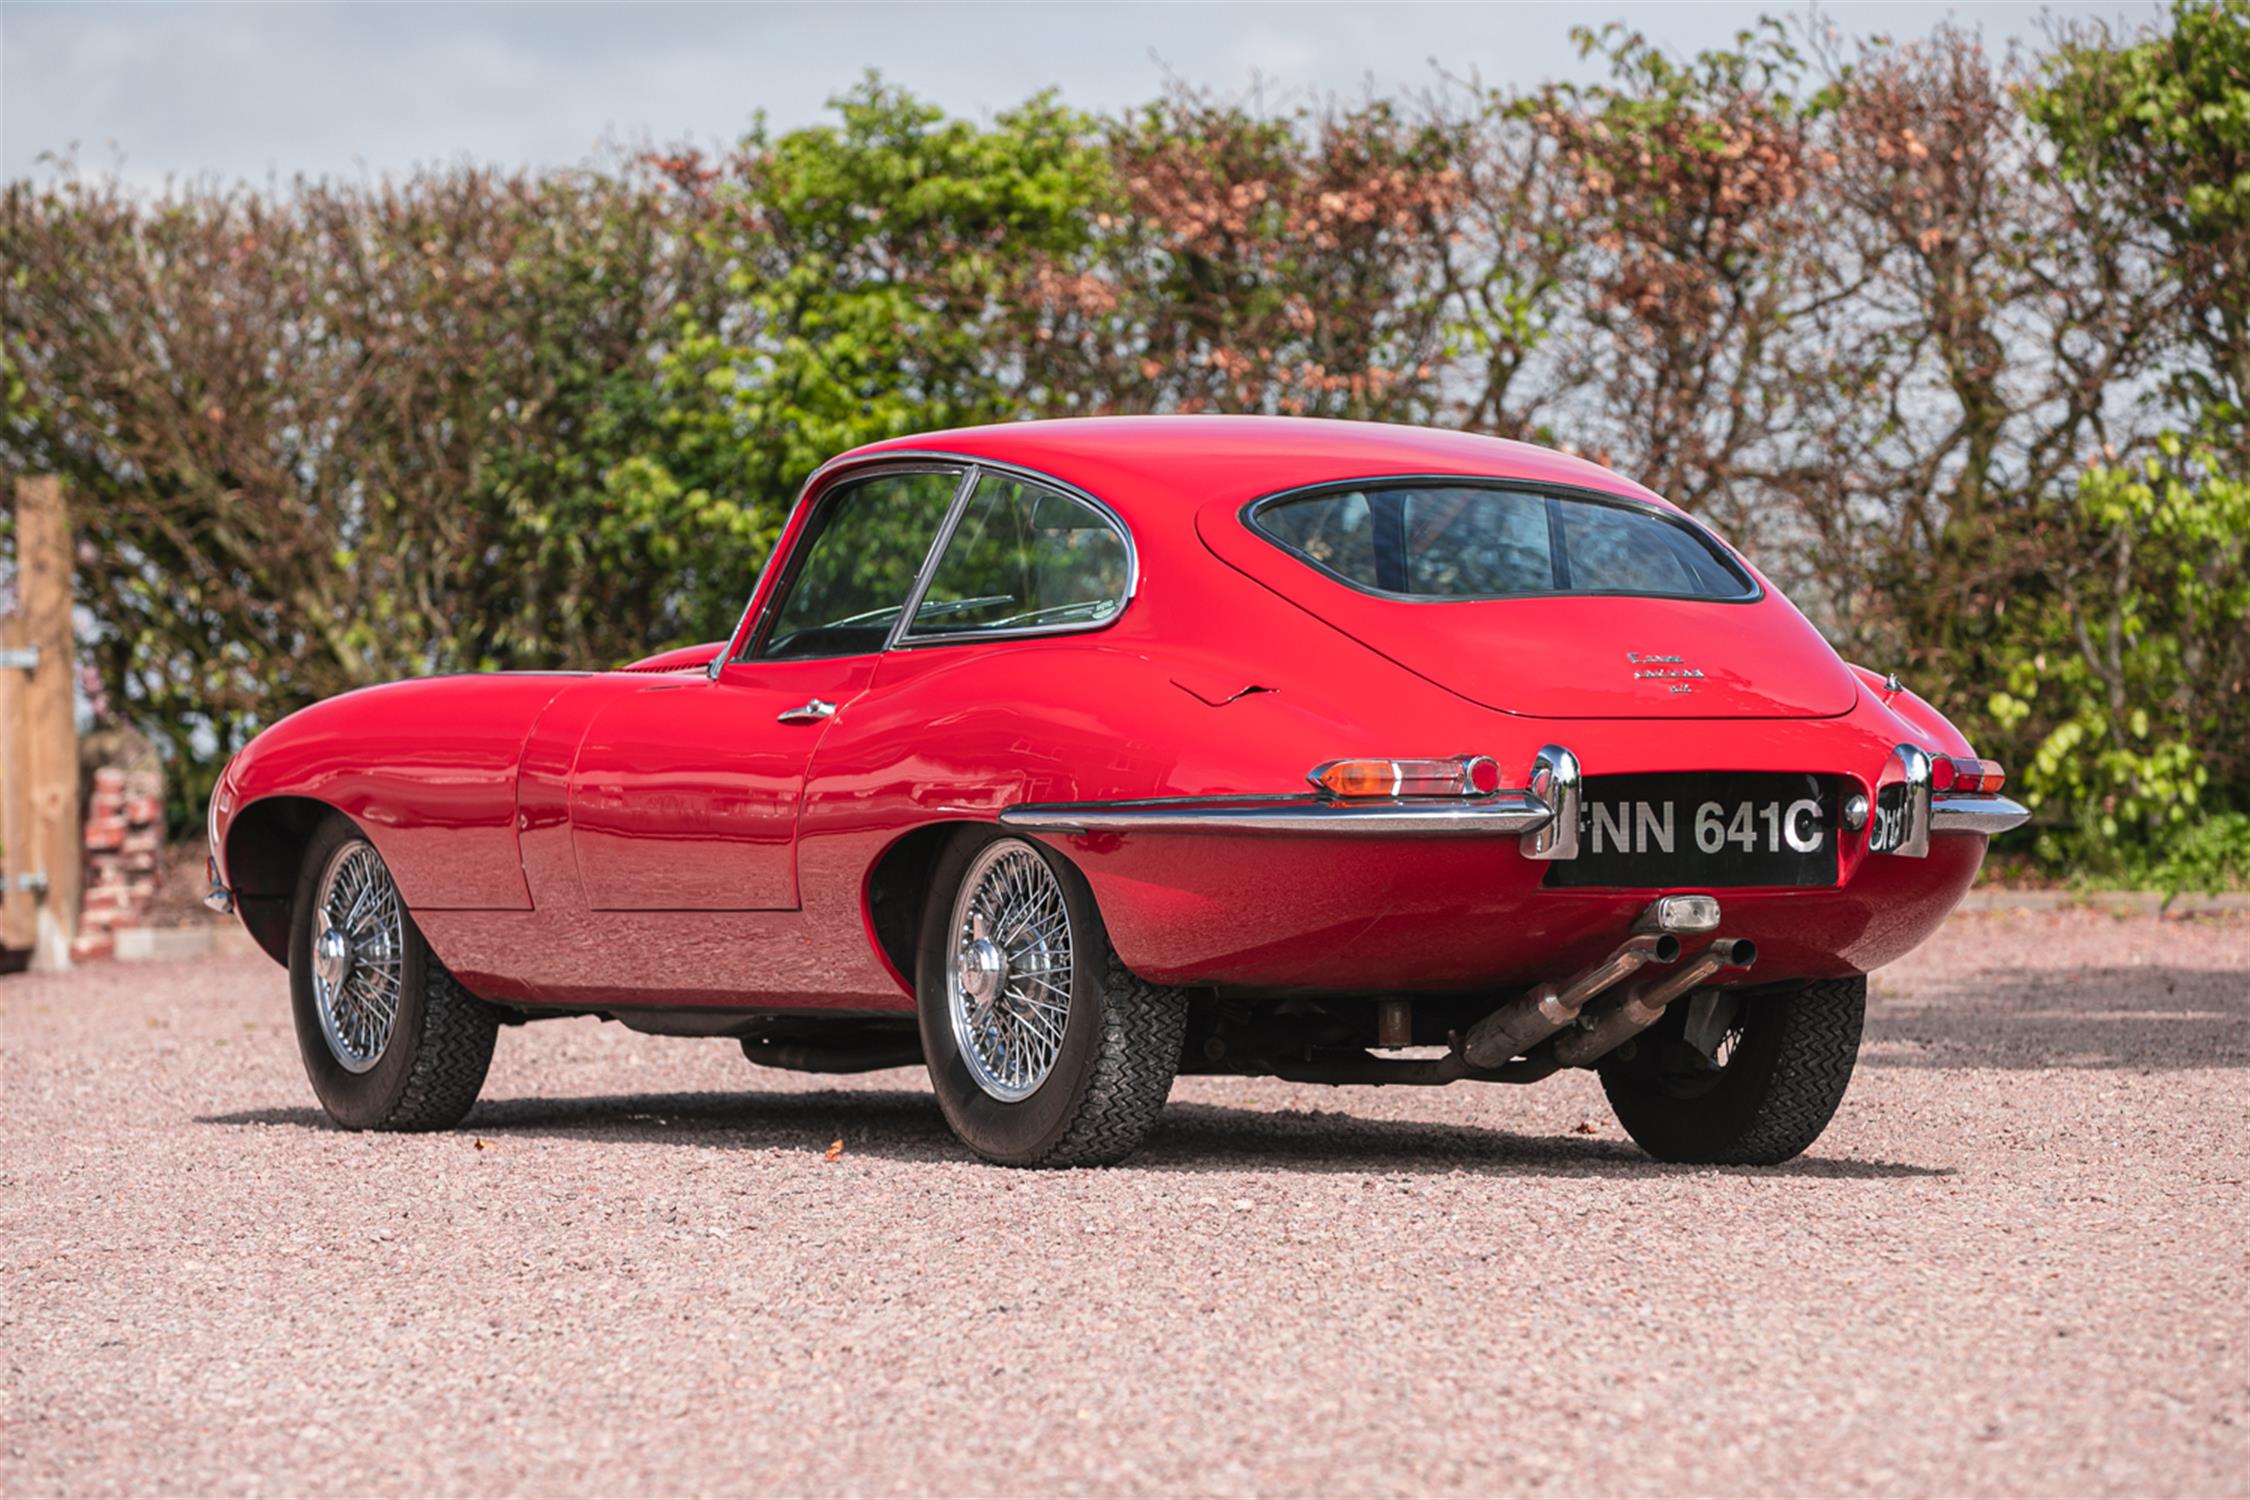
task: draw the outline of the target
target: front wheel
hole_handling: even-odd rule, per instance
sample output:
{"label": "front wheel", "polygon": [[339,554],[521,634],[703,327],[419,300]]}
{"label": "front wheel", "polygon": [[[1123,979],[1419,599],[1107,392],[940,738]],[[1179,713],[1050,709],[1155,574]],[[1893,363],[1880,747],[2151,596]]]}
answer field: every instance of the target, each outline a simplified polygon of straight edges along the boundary
{"label": "front wheel", "polygon": [[427,947],[375,847],[351,821],[337,813],[318,826],[307,852],[294,898],[289,967],[296,1032],[308,1076],[321,1105],[337,1123],[351,1129],[436,1130],[459,1124],[479,1094],[494,1050],[498,1012],[464,990]]}
{"label": "front wheel", "polygon": [[1659,1024],[1599,1065],[1602,1084],[1618,1121],[1637,1144],[1660,1161],[1697,1164],[1772,1165],[1794,1158],[1818,1139],[1841,1103],[1853,1072],[1864,1021],[1867,980],[1862,976],[1805,983],[1790,989],[1737,997],[1719,990],[1673,1004]]}
{"label": "front wheel", "polygon": [[1152,1132],[1173,1082],[1183,1043],[1187,1007],[1181,994],[1139,981],[1115,958],[1084,877],[1063,858],[1021,838],[979,832],[956,840],[934,869],[923,918],[916,987],[925,1058],[941,1108],[957,1136],[977,1154],[1006,1165],[1059,1167],[1109,1164],[1124,1158]]}

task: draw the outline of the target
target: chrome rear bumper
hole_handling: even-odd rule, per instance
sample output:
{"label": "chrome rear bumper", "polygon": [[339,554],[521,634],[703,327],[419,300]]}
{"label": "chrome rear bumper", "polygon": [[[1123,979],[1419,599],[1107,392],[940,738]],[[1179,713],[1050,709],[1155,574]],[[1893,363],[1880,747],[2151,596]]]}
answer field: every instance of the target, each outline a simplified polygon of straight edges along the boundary
{"label": "chrome rear bumper", "polygon": [[1475,799],[1390,799],[1336,803],[1311,795],[1264,798],[1191,797],[1086,803],[1028,804],[1003,809],[997,820],[1004,828],[1035,833],[1142,832],[1232,832],[1345,835],[1523,835],[1547,826],[1555,816],[1547,804],[1527,792],[1513,791]]}
{"label": "chrome rear bumper", "polygon": [[[1519,836],[1525,858],[1548,861],[1577,858],[1583,781],[1577,757],[1564,748],[1548,745],[1535,759],[1528,787],[1471,798],[1398,798],[1342,801],[1312,794],[1191,796],[1076,803],[1021,804],[1001,810],[997,821],[1002,827],[1021,832],[1057,834],[1104,832],[1208,833],[1215,832],[1384,836],[1407,835]],[[1873,852],[1923,857],[1931,835],[2001,833],[2027,822],[2029,810],[1998,795],[1934,793],[1930,787],[1929,756],[1914,746],[1900,745],[1881,784],[1905,783],[1904,803],[1878,822],[1869,839]]]}

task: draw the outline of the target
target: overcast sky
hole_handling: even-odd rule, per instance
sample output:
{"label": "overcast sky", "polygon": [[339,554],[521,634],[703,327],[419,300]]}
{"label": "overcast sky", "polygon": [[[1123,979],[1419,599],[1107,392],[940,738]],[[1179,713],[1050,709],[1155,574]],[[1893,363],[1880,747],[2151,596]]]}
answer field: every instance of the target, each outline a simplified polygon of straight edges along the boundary
{"label": "overcast sky", "polygon": [[[1671,48],[1712,47],[1778,4],[854,5],[800,6],[5,4],[0,4],[0,175],[35,173],[40,154],[75,149],[81,169],[119,167],[142,184],[172,176],[367,175],[465,158],[508,165],[573,163],[605,142],[731,141],[759,107],[783,127],[819,119],[824,100],[872,68],[955,111],[985,115],[1049,85],[1083,108],[1113,107],[1149,98],[1171,77],[1242,94],[1261,80],[1269,96],[1383,93],[1430,83],[1437,69],[1517,84],[1588,73],[1566,35],[1572,23],[1620,18]],[[2038,38],[2044,11],[2152,18],[2153,4],[1902,3],[1829,5],[1824,12],[1846,32],[1923,33],[1950,16],[1998,41]]]}

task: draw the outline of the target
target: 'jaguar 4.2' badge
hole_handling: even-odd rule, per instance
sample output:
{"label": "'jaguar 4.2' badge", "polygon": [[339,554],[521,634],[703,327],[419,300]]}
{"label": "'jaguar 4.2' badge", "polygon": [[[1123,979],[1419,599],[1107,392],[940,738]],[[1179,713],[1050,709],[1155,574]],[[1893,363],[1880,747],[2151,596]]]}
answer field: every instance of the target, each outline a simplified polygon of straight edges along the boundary
{"label": "'jaguar 4.2' badge", "polygon": [[1693,692],[1692,682],[1706,676],[1701,669],[1684,665],[1680,655],[1633,652],[1626,652],[1627,660],[1633,667],[1634,680],[1653,680],[1666,683],[1671,694],[1684,694]]}

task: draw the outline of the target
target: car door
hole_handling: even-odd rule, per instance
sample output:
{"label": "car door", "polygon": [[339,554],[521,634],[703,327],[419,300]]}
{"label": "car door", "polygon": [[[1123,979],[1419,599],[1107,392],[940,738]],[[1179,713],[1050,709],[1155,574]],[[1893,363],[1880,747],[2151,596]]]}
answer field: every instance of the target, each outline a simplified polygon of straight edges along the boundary
{"label": "car door", "polygon": [[706,677],[662,677],[605,705],[587,726],[569,780],[569,817],[574,855],[588,908],[613,911],[787,910],[798,906],[794,832],[807,768],[824,734],[867,688],[960,485],[959,467],[890,468],[841,482],[819,496],[737,657]]}

